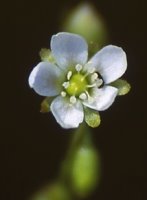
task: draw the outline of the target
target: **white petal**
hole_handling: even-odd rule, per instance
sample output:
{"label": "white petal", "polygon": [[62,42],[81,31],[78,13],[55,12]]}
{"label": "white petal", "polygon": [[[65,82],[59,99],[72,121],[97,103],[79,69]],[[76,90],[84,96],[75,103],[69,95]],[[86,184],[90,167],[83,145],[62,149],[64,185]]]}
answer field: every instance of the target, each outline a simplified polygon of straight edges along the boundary
{"label": "white petal", "polygon": [[93,56],[92,59],[87,63],[89,63],[88,65],[93,68],[94,67],[99,72],[103,79],[106,84],[107,84],[114,81],[122,76],[126,70],[127,66],[127,60],[126,55],[122,48],[116,46],[110,45],[109,45],[105,47]]}
{"label": "white petal", "polygon": [[60,90],[59,81],[59,77],[61,73],[61,71],[58,67],[54,65],[49,63],[50,62],[40,62],[32,71],[29,77],[29,83],[30,87],[34,89],[39,95],[46,96],[54,96],[58,94],[59,94]]}
{"label": "white petal", "polygon": [[87,62],[88,52],[88,46],[85,40],[80,36],[75,34],[67,33],[61,32],[63,33],[58,33],[57,35],[53,35],[51,41],[51,48],[53,55],[55,58],[58,65],[63,69],[70,67],[77,64],[84,64]]}
{"label": "white petal", "polygon": [[114,87],[110,86],[105,86],[102,88],[93,88],[91,96],[93,99],[94,100],[87,101],[87,100],[83,102],[84,105],[93,109],[100,111],[105,110],[111,106],[114,101],[116,96],[117,96],[118,89]]}
{"label": "white petal", "polygon": [[78,127],[81,122],[83,121],[84,115],[83,111],[83,107],[80,101],[78,101],[74,104],[71,104],[67,98],[59,96],[60,97],[56,97],[53,101],[50,108],[53,114],[57,121],[62,127],[67,129],[68,128],[74,128]]}

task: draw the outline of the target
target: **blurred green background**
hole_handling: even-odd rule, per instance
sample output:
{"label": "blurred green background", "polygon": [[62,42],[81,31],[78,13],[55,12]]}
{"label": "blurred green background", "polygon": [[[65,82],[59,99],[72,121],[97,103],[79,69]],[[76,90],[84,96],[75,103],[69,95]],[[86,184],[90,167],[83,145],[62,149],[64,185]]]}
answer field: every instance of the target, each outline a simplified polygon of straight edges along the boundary
{"label": "blurred green background", "polygon": [[[31,1],[16,0],[11,7],[8,3],[8,12],[7,16],[3,15],[3,23],[14,45],[10,47],[10,52],[13,56],[14,62],[7,58],[7,62],[9,63],[8,72],[11,78],[11,82],[6,82],[6,88],[10,86],[14,83],[13,89],[9,89],[8,110],[6,114],[5,131],[1,133],[1,138],[0,143],[3,155],[1,159],[2,161],[1,178],[3,190],[1,194],[1,199],[12,200],[23,200],[27,198],[47,183],[53,180],[57,173],[60,165],[68,149],[68,144],[71,137],[70,131],[61,129],[51,114],[40,114],[40,104],[43,98],[34,93],[29,87],[27,80],[32,69],[39,61],[39,52],[42,47],[49,48],[51,35],[61,31],[60,24],[64,19],[69,11],[83,1],[75,0],[56,0]],[[107,26],[109,37],[109,44],[120,46],[126,51],[128,60],[128,69],[124,77],[130,82],[132,89],[130,93],[124,97],[118,98],[110,109],[101,113],[102,124],[97,129],[93,129],[93,139],[102,157],[102,176],[100,184],[92,195],[86,200],[104,200],[108,199],[119,200],[145,200],[147,188],[147,152],[146,119],[146,95],[147,91],[146,87],[147,67],[146,56],[147,30],[146,15],[147,6],[145,0],[130,0],[126,1],[114,0],[91,0],[90,2],[103,18]],[[8,29],[14,32],[9,34]]]}

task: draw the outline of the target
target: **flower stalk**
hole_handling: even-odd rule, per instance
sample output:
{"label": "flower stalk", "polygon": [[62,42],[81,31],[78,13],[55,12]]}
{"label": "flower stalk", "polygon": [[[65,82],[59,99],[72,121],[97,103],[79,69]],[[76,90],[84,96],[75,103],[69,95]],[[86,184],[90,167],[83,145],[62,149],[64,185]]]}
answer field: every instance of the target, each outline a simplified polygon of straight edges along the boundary
{"label": "flower stalk", "polygon": [[62,165],[60,173],[60,179],[58,180],[62,180],[68,188],[71,193],[77,197],[82,198],[88,196],[95,188],[97,183],[98,183],[100,176],[100,165],[101,167],[100,161],[100,157],[98,152],[95,148],[92,141],[91,134],[90,130],[84,122],[73,134],[67,155]]}

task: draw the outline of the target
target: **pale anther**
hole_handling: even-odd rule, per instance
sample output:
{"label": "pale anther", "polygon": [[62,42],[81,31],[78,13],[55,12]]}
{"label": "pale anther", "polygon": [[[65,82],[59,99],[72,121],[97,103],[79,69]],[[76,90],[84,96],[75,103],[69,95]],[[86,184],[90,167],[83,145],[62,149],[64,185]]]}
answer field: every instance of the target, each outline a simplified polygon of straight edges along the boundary
{"label": "pale anther", "polygon": [[61,85],[66,89],[69,87],[69,82],[65,82]]}
{"label": "pale anther", "polygon": [[70,79],[72,75],[72,71],[69,71],[67,74],[67,80],[71,80]]}
{"label": "pale anther", "polygon": [[92,74],[93,73],[95,72],[95,68],[92,67],[88,69],[88,73]]}
{"label": "pale anther", "polygon": [[97,79],[96,82],[97,87],[101,86],[103,82],[103,80],[101,79]]}
{"label": "pale anther", "polygon": [[93,74],[95,72],[95,68],[90,68],[89,70],[88,68],[86,75],[85,73],[84,78],[86,78],[89,74]]}
{"label": "pale anther", "polygon": [[62,97],[65,97],[66,96],[66,92],[62,91],[61,94]]}
{"label": "pale anther", "polygon": [[95,73],[91,75],[91,80],[92,82],[96,80],[98,78],[98,74],[96,73]]}
{"label": "pale anther", "polygon": [[78,64],[75,66],[76,71],[79,72],[82,70],[82,65]]}
{"label": "pale anther", "polygon": [[75,96],[71,96],[70,98],[70,102],[73,104],[75,104],[77,100]]}
{"label": "pale anther", "polygon": [[79,97],[81,100],[86,100],[87,99],[87,95],[85,93],[81,93]]}

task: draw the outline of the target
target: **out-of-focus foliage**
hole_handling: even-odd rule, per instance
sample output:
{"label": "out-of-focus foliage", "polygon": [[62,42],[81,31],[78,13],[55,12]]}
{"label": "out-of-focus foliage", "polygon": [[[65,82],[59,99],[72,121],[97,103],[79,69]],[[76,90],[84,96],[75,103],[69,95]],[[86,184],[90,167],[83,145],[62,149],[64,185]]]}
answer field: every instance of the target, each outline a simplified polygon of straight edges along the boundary
{"label": "out-of-focus foliage", "polygon": [[59,182],[60,183],[56,182],[58,183],[53,183],[53,184],[46,187],[34,195],[30,200],[71,200],[71,198],[67,189],[64,185]]}
{"label": "out-of-focus foliage", "polygon": [[84,37],[87,41],[89,45],[90,54],[93,54],[103,46],[106,44],[107,40],[107,33],[106,26],[104,22],[104,21],[100,15],[91,5],[85,3],[83,4],[82,4],[75,9],[71,11],[70,10],[70,14],[68,14],[66,19],[63,25],[62,30],[69,32],[78,34]]}

